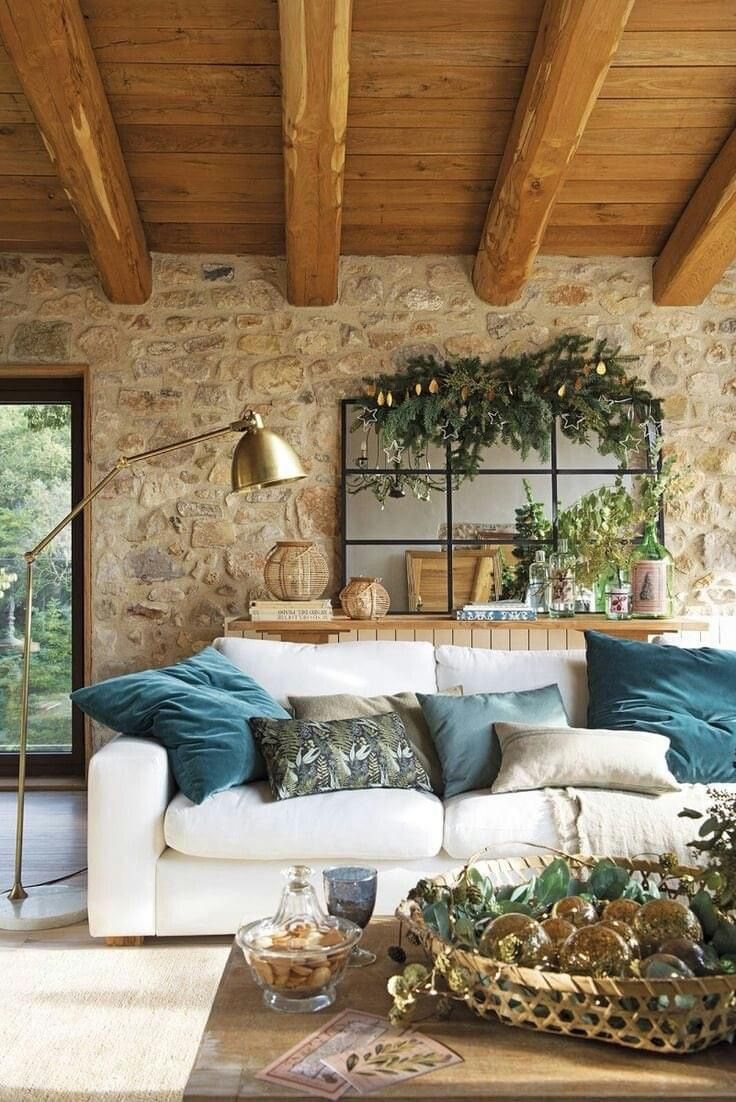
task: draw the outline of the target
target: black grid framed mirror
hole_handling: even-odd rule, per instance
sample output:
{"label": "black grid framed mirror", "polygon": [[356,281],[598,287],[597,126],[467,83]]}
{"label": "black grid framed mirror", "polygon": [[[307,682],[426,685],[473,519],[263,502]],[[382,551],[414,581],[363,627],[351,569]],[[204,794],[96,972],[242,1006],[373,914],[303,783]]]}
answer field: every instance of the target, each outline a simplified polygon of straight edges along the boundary
{"label": "black grid framed mirror", "polygon": [[[559,514],[588,492],[621,480],[629,488],[637,476],[653,477],[659,468],[643,426],[641,450],[629,454],[625,467],[598,450],[593,440],[588,446],[572,443],[554,423],[551,429],[548,460],[532,452],[524,460],[516,450],[500,445],[487,449],[475,479],[461,479],[452,467],[451,446],[429,448],[420,465],[394,444],[387,447],[359,421],[362,399],[343,399],[341,411],[342,469],[341,489],[342,535],[341,557],[342,585],[352,576],[380,576],[391,597],[391,612],[444,614],[480,594],[485,555],[502,553],[509,563],[511,549],[518,544],[516,512],[530,497],[541,504],[551,523],[549,540],[525,541],[525,546],[557,546]],[[424,580],[420,597],[415,582],[420,572]],[[664,540],[663,517],[659,516],[659,535]]]}

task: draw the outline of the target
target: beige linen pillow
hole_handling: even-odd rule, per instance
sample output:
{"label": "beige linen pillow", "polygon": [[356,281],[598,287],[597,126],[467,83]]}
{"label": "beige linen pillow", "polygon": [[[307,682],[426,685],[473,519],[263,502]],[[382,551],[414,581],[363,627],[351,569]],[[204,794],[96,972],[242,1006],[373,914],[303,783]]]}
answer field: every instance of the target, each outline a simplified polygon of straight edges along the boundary
{"label": "beige linen pillow", "polygon": [[[429,776],[432,790],[439,795],[443,790],[443,780],[441,764],[420,705],[415,692],[404,692],[399,694],[366,698],[349,694],[339,694],[305,697],[288,697],[295,719],[324,722],[373,716],[392,711],[398,713],[417,757]],[[462,687],[454,687],[443,691],[443,695],[462,696]]]}
{"label": "beige linen pillow", "polygon": [[668,738],[655,733],[598,729],[532,727],[522,724],[498,722],[494,726],[502,751],[502,764],[497,778],[492,787],[492,793],[505,793],[550,787],[601,788],[655,794],[679,790],[680,786],[668,768],[666,758],[670,743]]}

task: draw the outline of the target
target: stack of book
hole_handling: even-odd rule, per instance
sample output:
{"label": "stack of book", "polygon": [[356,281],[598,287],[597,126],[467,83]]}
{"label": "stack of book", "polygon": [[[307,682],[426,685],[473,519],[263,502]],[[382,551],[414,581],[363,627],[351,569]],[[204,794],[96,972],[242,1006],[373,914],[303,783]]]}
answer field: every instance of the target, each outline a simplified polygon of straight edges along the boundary
{"label": "stack of book", "polygon": [[249,613],[251,621],[278,621],[283,622],[316,621],[320,622],[332,620],[334,614],[330,599],[299,601],[254,600],[250,602]]}
{"label": "stack of book", "polygon": [[455,611],[455,618],[460,621],[533,621],[537,619],[536,610],[521,602],[511,601],[496,601],[483,604],[467,604]]}

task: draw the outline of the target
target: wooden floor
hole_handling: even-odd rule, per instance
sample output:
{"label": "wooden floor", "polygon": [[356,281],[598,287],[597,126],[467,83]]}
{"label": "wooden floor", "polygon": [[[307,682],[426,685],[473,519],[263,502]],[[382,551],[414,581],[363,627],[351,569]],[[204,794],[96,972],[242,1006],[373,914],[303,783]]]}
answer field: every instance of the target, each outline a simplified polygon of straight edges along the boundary
{"label": "wooden floor", "polygon": [[[30,792],[26,794],[23,860],[23,881],[28,885],[69,875],[86,866],[86,791],[68,792]],[[15,837],[16,795],[12,792],[0,792],[0,891],[5,891],[11,886]]]}

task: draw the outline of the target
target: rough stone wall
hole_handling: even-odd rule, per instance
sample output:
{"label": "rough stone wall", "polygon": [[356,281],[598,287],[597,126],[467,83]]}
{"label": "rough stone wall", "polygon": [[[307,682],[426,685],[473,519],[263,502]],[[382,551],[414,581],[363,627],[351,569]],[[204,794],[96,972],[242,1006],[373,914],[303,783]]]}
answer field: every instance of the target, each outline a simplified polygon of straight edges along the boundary
{"label": "rough stone wall", "polygon": [[665,401],[667,441],[695,470],[693,493],[679,515],[669,518],[668,541],[678,560],[680,594],[692,611],[736,613],[736,548],[733,517],[736,504],[736,270],[700,308],[654,308],[648,259],[542,259],[519,304],[494,310],[473,296],[467,258],[346,258],[342,262],[340,302],[333,308],[295,309],[284,302],[284,263],[270,258],[157,257],[152,298],[142,307],[111,306],[104,298],[88,259],[35,257],[0,256],[0,363],[88,362],[91,373],[93,478],[103,475],[120,453],[136,452],[228,422],[250,403],[299,450],[309,477],[296,487],[228,496],[230,441],[178,452],[120,475],[93,511],[93,657],[95,678],[174,659],[219,634],[224,616],[244,611],[250,590],[260,585],[264,555],[278,538],[311,537],[327,549],[337,577],[338,398],[360,392],[361,377],[400,366],[408,353],[491,354],[538,345],[566,328],[605,337],[641,357],[639,373]]}

